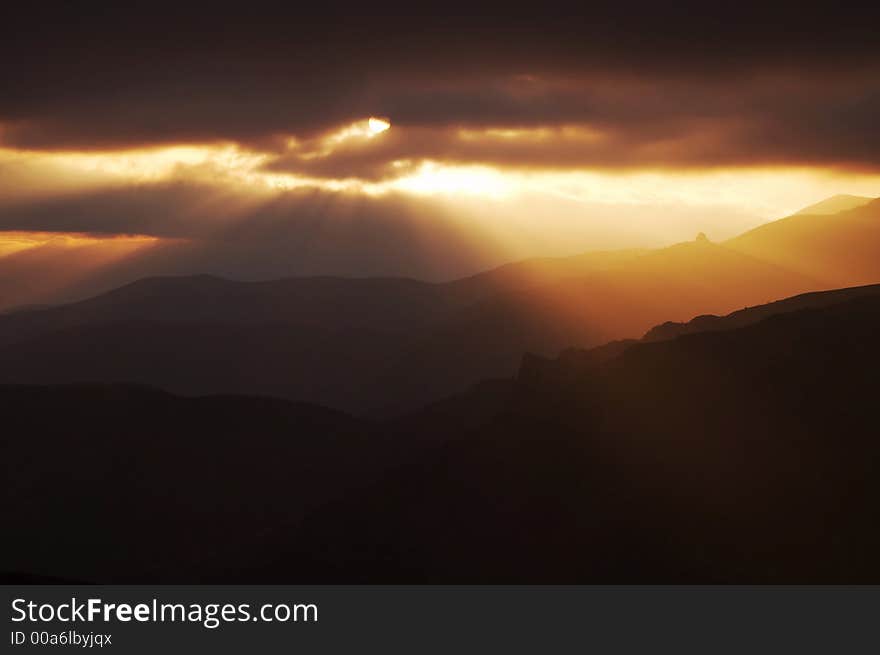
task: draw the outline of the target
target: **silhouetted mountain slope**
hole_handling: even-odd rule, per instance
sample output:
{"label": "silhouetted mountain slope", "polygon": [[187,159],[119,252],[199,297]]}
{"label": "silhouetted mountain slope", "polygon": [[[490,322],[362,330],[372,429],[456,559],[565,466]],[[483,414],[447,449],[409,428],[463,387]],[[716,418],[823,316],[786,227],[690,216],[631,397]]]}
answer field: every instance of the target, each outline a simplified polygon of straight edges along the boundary
{"label": "silhouetted mountain slope", "polygon": [[568,346],[593,346],[611,339],[640,334],[660,320],[703,312],[722,312],[788,295],[816,286],[812,280],[704,240],[651,252],[594,253],[556,260],[531,260],[446,284],[430,284],[401,279],[300,278],[267,282],[235,282],[207,276],[146,279],[80,303],[0,317],[0,382],[45,384],[82,381],[138,382],[185,394],[236,393],[268,394],[332,406],[359,413],[395,414],[452,394],[485,377],[513,376],[525,350],[550,355]]}
{"label": "silhouetted mountain slope", "polygon": [[617,342],[587,351],[568,350],[557,361],[527,357],[516,381],[490,381],[402,418],[380,424],[362,422],[334,411],[280,400],[228,396],[181,398],[148,388],[126,386],[0,387],[0,407],[4,413],[2,510],[15,533],[4,545],[0,571],[91,581],[386,582],[859,582],[880,582],[880,525],[875,373],[880,362],[880,295],[843,290],[826,294],[806,310],[804,297],[775,304],[790,309],[747,326],[653,342]]}
{"label": "silhouetted mountain slope", "polygon": [[667,322],[654,327],[645,334],[642,340],[649,341],[665,340],[688,334],[709,331],[728,330],[753,324],[770,316],[804,309],[821,308],[864,296],[880,294],[880,284],[827,291],[807,293],[763,305],[748,307],[724,316],[706,315],[698,316],[687,322]]}
{"label": "silhouetted mountain slope", "polygon": [[146,278],[92,298],[67,305],[18,310],[0,319],[0,344],[6,344],[67,328],[108,323],[140,321],[211,324],[222,323],[257,325],[270,323],[327,326],[337,329],[353,328],[402,333],[418,330],[449,319],[451,313],[500,292],[522,289],[634,259],[643,251],[589,253],[570,258],[527,260],[446,284],[436,284],[401,278],[351,278],[317,277],[291,278],[260,282],[240,282],[207,275]]}
{"label": "silhouetted mountain slope", "polygon": [[10,315],[0,315],[0,345],[66,328],[107,323],[141,321],[212,324],[225,323],[256,325],[269,323],[326,326],[341,329],[351,328],[403,333],[421,329],[449,319],[451,313],[499,292],[521,289],[631,260],[645,251],[592,252],[569,258],[526,260],[446,284],[427,283],[405,278],[368,278],[304,277],[255,282],[235,281],[208,275],[146,278],[92,298],[66,305],[50,307],[20,308]]}
{"label": "silhouetted mountain slope", "polygon": [[[407,355],[384,371],[377,384],[386,389],[421,390],[422,402],[445,395],[480,378],[514,375],[523,351],[549,355],[572,345],[589,346],[624,337],[641,335],[654,324],[671,316],[689,317],[700,311],[727,312],[744,305],[767,301],[816,287],[815,281],[709,242],[691,242],[616,262],[611,266],[574,275],[570,270],[560,277],[535,283],[527,288],[491,295],[458,313],[456,320],[439,326],[408,345]],[[404,402],[391,408],[401,410],[416,403]],[[406,393],[393,398],[407,401]]]}
{"label": "silhouetted mountain slope", "polygon": [[880,198],[860,207],[831,215],[796,215],[764,225],[728,241],[724,245],[734,250],[817,279],[827,287],[848,286],[877,283],[880,277]]}
{"label": "silhouetted mountain slope", "polygon": [[220,396],[182,399],[147,387],[78,385],[52,387],[0,386],[3,428],[0,440],[3,480],[0,508],[10,530],[3,542],[0,571],[86,580],[190,580],[237,567],[232,558],[269,527],[294,518],[372,479],[404,452],[406,444],[392,444],[371,425],[323,408],[267,398]]}
{"label": "silhouetted mountain slope", "polygon": [[874,464],[880,457],[880,442],[876,437],[876,371],[880,361],[880,297],[874,294],[831,306],[776,315],[745,328],[691,335],[668,341],[630,345],[617,355],[583,362],[579,372],[539,378],[522,375],[503,413],[464,434],[456,434],[364,492],[349,496],[310,514],[305,521],[267,536],[260,563],[240,579],[280,582],[742,582],[880,582],[879,480]]}
{"label": "silhouetted mountain slope", "polygon": [[402,335],[326,326],[270,324],[261,325],[181,323],[129,321],[125,322],[78,326],[0,348],[0,383],[45,384],[84,382],[130,382],[160,387],[180,394],[262,394],[340,407],[365,408],[385,397],[387,390],[362,387],[365,381],[375,377],[401,345]]}
{"label": "silhouetted mountain slope", "polygon": [[659,315],[665,318],[678,315],[689,317],[694,315],[693,307],[726,307],[728,311],[744,305],[768,302],[813,287],[815,280],[711,242],[696,240],[652,252],[635,260],[626,266],[608,270],[591,277],[571,283],[565,292],[572,295],[581,290],[580,303],[574,305],[581,316],[601,317],[600,324],[604,326],[606,339],[636,336],[663,319],[655,320]]}

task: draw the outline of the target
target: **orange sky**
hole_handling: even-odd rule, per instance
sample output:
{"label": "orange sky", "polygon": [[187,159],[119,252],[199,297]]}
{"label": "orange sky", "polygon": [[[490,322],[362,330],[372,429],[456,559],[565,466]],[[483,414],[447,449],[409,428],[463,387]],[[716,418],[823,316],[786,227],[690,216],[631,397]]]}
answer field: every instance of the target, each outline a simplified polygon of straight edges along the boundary
{"label": "orange sky", "polygon": [[[478,230],[503,233],[513,245],[519,239],[532,244],[535,256],[595,248],[663,245],[688,238],[701,230],[716,238],[726,238],[766,220],[774,220],[836,193],[875,196],[880,188],[880,174],[810,166],[647,167],[601,168],[487,163],[427,158],[391,160],[379,179],[353,165],[335,176],[322,169],[321,161],[336,162],[355,153],[381,159],[391,138],[398,144],[421,136],[393,126],[390,119],[365,118],[303,143],[293,139],[281,152],[268,152],[233,144],[196,144],[102,151],[38,151],[8,148],[0,149],[0,169],[11,172],[0,179],[0,207],[10,207],[6,224],[21,232],[29,227],[24,220],[14,223],[14,208],[50,198],[64,198],[112,189],[147,188],[170,184],[198,184],[236,198],[244,206],[267,202],[290,191],[314,190],[374,197],[402,194],[460,213]],[[575,130],[489,130],[458,130],[455,140],[477,149],[491,149],[501,143],[507,150],[548,148],[548,159],[555,149],[593,138]],[[120,214],[116,223],[103,223],[96,232],[126,234],[141,231]],[[303,163],[303,170],[286,170],[291,159]],[[47,227],[35,222],[35,232]]]}
{"label": "orange sky", "polygon": [[796,12],[764,3],[711,6],[701,3],[596,4],[589,11],[453,8],[350,5],[212,7],[114,4],[105,8],[60,7],[47,22],[39,5],[19,5],[0,26],[0,251],[8,289],[38,275],[24,263],[45,261],[45,234],[58,234],[52,271],[71,270],[59,253],[80,249],[84,239],[118,253],[125,240],[142,245],[121,258],[97,256],[109,281],[149,274],[204,272],[249,278],[307,274],[402,275],[434,280],[450,279],[523,257],[567,255],[589,250],[661,246],[691,239],[700,231],[720,241],[835,194],[880,196],[877,10],[801,7]]}

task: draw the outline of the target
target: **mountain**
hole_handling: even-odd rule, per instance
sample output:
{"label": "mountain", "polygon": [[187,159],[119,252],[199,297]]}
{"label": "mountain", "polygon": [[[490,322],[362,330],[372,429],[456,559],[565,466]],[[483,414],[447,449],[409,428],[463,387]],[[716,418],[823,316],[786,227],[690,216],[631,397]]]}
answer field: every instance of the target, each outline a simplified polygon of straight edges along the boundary
{"label": "mountain", "polygon": [[13,530],[4,541],[0,571],[81,580],[191,579],[209,570],[215,576],[232,567],[232,557],[270,526],[293,519],[373,479],[405,453],[412,440],[394,444],[373,425],[325,408],[274,399],[226,396],[182,398],[153,389],[128,385],[76,385],[46,387],[0,386],[3,427],[0,445],[3,479],[0,509]]}
{"label": "mountain", "polygon": [[880,284],[820,292],[815,292],[803,294],[764,305],[742,309],[724,316],[704,315],[696,317],[687,322],[668,322],[655,326],[644,335],[644,341],[668,340],[682,335],[702,332],[728,330],[753,324],[770,316],[805,309],[825,307],[861,297],[880,294]]}
{"label": "mountain", "polygon": [[81,302],[6,316],[0,325],[0,342],[7,343],[57,330],[89,325],[146,320],[174,324],[210,324],[259,325],[273,323],[327,326],[339,328],[407,331],[421,328],[430,323],[434,317],[471,299],[468,293],[479,294],[479,289],[467,289],[458,294],[444,286],[397,278],[336,278],[328,277],[294,278],[262,282],[239,282],[206,275],[195,276],[146,278]]}
{"label": "mountain", "polygon": [[858,208],[871,202],[877,198],[858,196],[843,194],[838,194],[799,210],[795,215],[830,215]]}
{"label": "mountain", "polygon": [[513,376],[525,350],[550,355],[565,347],[597,345],[611,339],[636,336],[667,317],[685,318],[697,313],[721,313],[815,288],[815,280],[703,239],[655,251],[593,253],[571,258],[526,261],[446,284],[431,284],[403,279],[298,278],[265,282],[236,282],[208,276],[146,279],[79,303],[0,316],[0,383],[136,382],[183,394],[261,394],[311,402],[361,414],[393,415],[462,390],[478,379]]}
{"label": "mountain", "polygon": [[368,384],[408,343],[473,300],[482,292],[478,286],[457,289],[402,279],[299,278],[265,282],[236,282],[208,276],[145,279],[80,303],[0,317],[0,381],[11,383],[65,383],[82,381],[135,382],[187,394],[235,393],[272,395],[364,411],[387,397]]}
{"label": "mountain", "polygon": [[689,335],[661,342],[629,344],[614,353],[582,361],[577,369],[537,378],[523,371],[499,413],[465,431],[459,431],[355,495],[346,496],[309,514],[305,519],[266,534],[260,559],[234,579],[247,582],[566,583],[875,583],[880,581],[877,460],[875,373],[880,362],[880,295],[872,294],[826,306],[777,314],[746,327]]}
{"label": "mountain", "polygon": [[[569,347],[588,348],[615,340],[636,338],[665,320],[673,324],[699,316],[689,327],[667,326],[675,334],[732,312],[811,291],[878,283],[880,274],[880,199],[833,215],[799,214],[765,225],[721,244],[704,237],[660,249],[588,253],[574,257],[518,262],[460,280],[438,284],[398,278],[297,278],[260,282],[237,282],[209,276],[148,278],[81,302],[0,316],[0,383],[130,382],[159,387],[178,394],[260,394],[310,402],[369,416],[395,416],[461,391],[480,379],[514,376],[524,351],[549,357]],[[727,320],[749,322],[752,311]]]}
{"label": "mountain", "polygon": [[880,280],[880,212],[880,198],[859,207],[831,215],[798,214],[759,227],[722,244],[735,251],[810,277],[821,283],[814,289],[871,284]]}
{"label": "mountain", "polygon": [[4,543],[0,569],[16,580],[51,579],[104,582],[375,583],[875,583],[880,582],[877,459],[875,374],[880,361],[880,293],[850,288],[795,298],[751,311],[758,320],[659,341],[619,341],[586,351],[569,350],[555,360],[526,356],[516,379],[487,381],[407,415],[380,422],[359,420],[333,410],[276,399],[235,396],[186,398],[132,385],[0,386],[4,423],[0,444],[4,483],[0,506],[15,535]]}
{"label": "mountain", "polygon": [[[569,346],[590,347],[610,340],[642,335],[649,327],[670,316],[688,317],[701,312],[727,312],[745,305],[751,305],[815,288],[815,281],[713,243],[695,241],[640,255],[597,270],[537,280],[530,286],[489,296],[458,314],[455,320],[438,327],[416,342],[399,362],[385,370],[378,383],[382,388],[418,390],[424,402],[464,388],[475,379],[514,375],[523,351],[552,355]],[[400,403],[391,409],[398,412],[408,409]]]}

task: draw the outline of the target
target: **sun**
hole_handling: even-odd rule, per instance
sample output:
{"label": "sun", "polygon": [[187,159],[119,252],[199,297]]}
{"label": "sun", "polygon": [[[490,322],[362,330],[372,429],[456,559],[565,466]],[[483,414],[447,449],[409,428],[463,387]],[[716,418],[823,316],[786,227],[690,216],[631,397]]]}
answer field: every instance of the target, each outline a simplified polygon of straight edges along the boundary
{"label": "sun", "polygon": [[391,127],[390,121],[386,119],[374,117],[370,117],[368,120],[368,130],[371,135],[375,135],[383,132],[387,130]]}

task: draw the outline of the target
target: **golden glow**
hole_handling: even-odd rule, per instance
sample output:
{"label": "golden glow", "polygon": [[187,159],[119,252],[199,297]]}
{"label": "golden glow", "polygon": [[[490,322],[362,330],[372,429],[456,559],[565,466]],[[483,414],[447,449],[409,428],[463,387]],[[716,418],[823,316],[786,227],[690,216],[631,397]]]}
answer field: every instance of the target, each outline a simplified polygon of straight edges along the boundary
{"label": "golden glow", "polygon": [[50,164],[82,173],[105,177],[122,177],[146,181],[168,177],[179,167],[191,167],[205,164],[224,157],[229,164],[239,151],[232,147],[219,148],[207,146],[172,146],[165,147],[104,152],[37,152],[6,150],[0,151],[2,158],[17,158],[37,165]]}
{"label": "golden glow", "polygon": [[54,302],[58,294],[98,275],[104,270],[110,269],[131,257],[139,255],[160,244],[163,240],[146,236],[112,236],[102,237],[73,233],[17,232],[0,232],[0,312],[22,305],[48,303]]}
{"label": "golden glow", "polygon": [[794,168],[713,170],[708,172],[644,171],[627,172],[605,171],[534,171],[508,170],[487,166],[448,165],[441,162],[425,162],[414,173],[367,188],[375,193],[393,190],[422,194],[468,194],[516,200],[526,196],[543,196],[585,206],[597,204],[636,208],[681,206],[692,209],[726,207],[770,220],[790,214],[811,203],[839,193],[876,196],[880,190],[880,175],[856,175]]}
{"label": "golden glow", "polygon": [[[765,220],[776,219],[829,196],[842,193],[875,197],[880,193],[880,175],[839,172],[803,167],[746,167],[702,170],[650,169],[572,169],[470,164],[412,157],[403,140],[432,137],[429,133],[402,130],[386,137],[391,121],[374,115],[311,138],[287,140],[283,152],[261,151],[231,144],[180,145],[112,151],[78,152],[43,152],[0,148],[0,204],[12,205],[59,195],[159,183],[198,183],[223,191],[225,197],[240,198],[243,205],[264,202],[275,194],[304,189],[377,197],[389,194],[430,198],[462,217],[475,229],[495,231],[500,239],[505,231],[525,233],[524,245],[549,244],[542,252],[560,252],[570,242],[571,248],[649,246],[690,238],[699,230],[716,239],[732,236]],[[586,147],[605,137],[584,127],[562,127],[455,129],[448,131],[451,139],[474,144],[474,152],[499,143],[553,148],[563,143]],[[389,158],[387,179],[368,180],[343,172],[332,178],[333,160],[315,161],[333,155],[357,165],[365,161],[368,168],[376,150]],[[278,156],[317,162],[320,176],[269,169]],[[30,240],[7,237],[0,247],[0,255],[30,249]],[[619,235],[602,242],[570,238],[597,228],[603,235]]]}
{"label": "golden glow", "polygon": [[0,168],[11,172],[0,176],[0,201],[34,196],[41,198],[69,191],[87,192],[96,188],[177,180],[216,182],[236,181],[246,185],[272,185],[272,180],[262,180],[252,174],[267,160],[267,155],[247,151],[231,145],[201,145],[197,146],[175,146],[113,151],[81,152],[57,152],[23,151],[0,148]]}
{"label": "golden glow", "polygon": [[498,198],[510,195],[515,191],[515,185],[496,170],[485,166],[446,166],[438,162],[426,161],[419,166],[417,172],[382,184],[374,185],[373,192],[402,191],[421,195],[454,194],[480,195],[493,198]]}
{"label": "golden glow", "polygon": [[[44,241],[48,240],[51,236],[45,233],[9,232],[0,232],[0,258],[35,247]],[[36,238],[37,237],[42,237],[42,239]]]}
{"label": "golden glow", "polygon": [[570,144],[583,144],[599,142],[607,136],[600,131],[581,126],[561,126],[557,127],[515,128],[458,129],[454,136],[463,141],[479,141],[484,142],[499,141],[527,143],[548,142],[553,139]]}
{"label": "golden glow", "polygon": [[[299,140],[289,139],[280,151],[259,150],[231,144],[179,145],[111,151],[31,151],[0,148],[0,220],[20,229],[31,206],[37,206],[36,219],[64,209],[65,198],[82,198],[87,208],[89,194],[144,189],[150,194],[176,193],[175,185],[199,185],[197,206],[184,204],[168,221],[191,221],[205,230],[246,219],[262,206],[299,207],[296,192],[315,190],[329,195],[315,197],[318,204],[359,207],[365,195],[369,206],[392,212],[402,209],[426,217],[412,228],[424,231],[426,244],[432,240],[435,216],[480,246],[487,261],[497,263],[531,257],[573,255],[583,251],[625,248],[650,248],[693,239],[701,231],[717,242],[836,194],[880,196],[880,176],[803,167],[743,167],[724,169],[597,169],[487,165],[446,160],[446,142],[429,142],[430,133],[401,127],[389,136],[390,120],[370,116],[330,132]],[[1,289],[0,308],[34,302],[51,301],[69,287],[133,256],[136,261],[167,240],[138,236],[103,237],[68,233],[0,232],[0,280],[27,277],[29,284]],[[583,146],[605,137],[579,128],[568,134],[567,128],[448,130],[454,143],[469,142],[474,148],[452,151],[481,153],[488,146],[538,145],[541,151],[551,150],[562,141]],[[424,137],[434,157],[418,157],[406,141]],[[388,205],[370,205],[373,199],[388,196]],[[373,180],[352,171],[378,172]],[[125,215],[120,215],[119,228],[125,230]],[[294,164],[285,171],[284,159]],[[289,171],[316,171],[313,175]],[[310,192],[301,196],[311,203]]]}
{"label": "golden glow", "polygon": [[156,243],[160,240],[155,237],[139,235],[132,235],[99,237],[85,234],[74,233],[41,232],[21,231],[0,231],[0,258],[45,246],[61,248],[79,248],[99,245],[126,252]]}
{"label": "golden glow", "polygon": [[[377,182],[349,178],[327,179],[265,170],[273,156],[230,145],[205,145],[197,146],[177,146],[107,152],[35,152],[0,149],[0,166],[19,175],[0,177],[0,199],[50,194],[57,189],[83,189],[99,186],[179,180],[232,185],[243,191],[284,191],[303,187],[379,195],[393,191],[423,195],[479,195],[495,199],[537,194],[587,205],[593,203],[636,206],[679,205],[691,207],[724,205],[768,219],[780,217],[836,193],[876,196],[880,187],[880,175],[839,173],[805,168],[741,168],[703,172],[665,170],[645,171],[531,170],[499,168],[494,166],[450,164],[439,161],[398,160],[391,168],[401,170],[401,176]],[[377,137],[366,119],[322,139],[324,147],[345,139]],[[506,134],[495,138],[515,138]]]}

